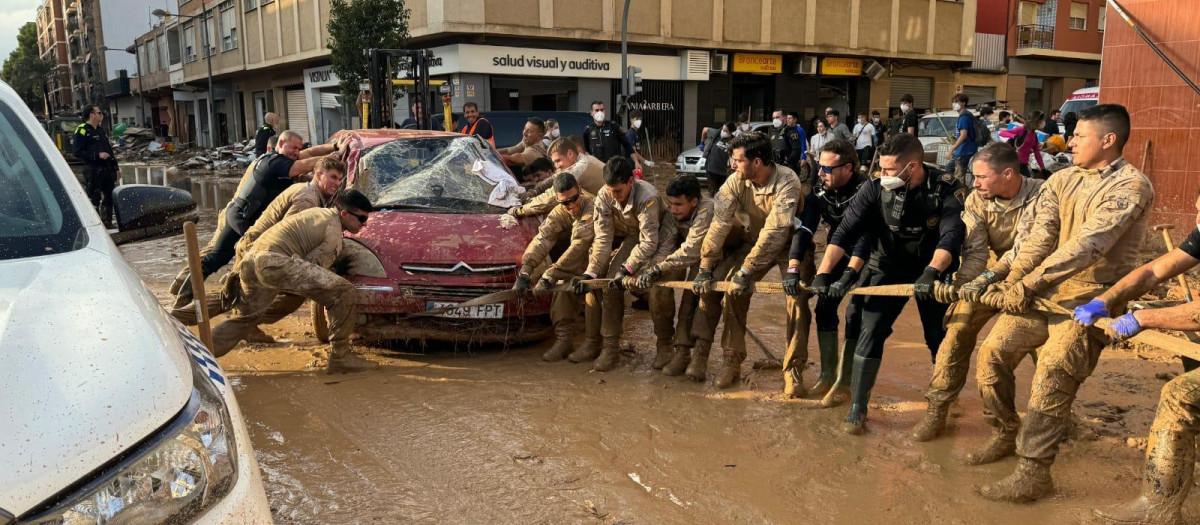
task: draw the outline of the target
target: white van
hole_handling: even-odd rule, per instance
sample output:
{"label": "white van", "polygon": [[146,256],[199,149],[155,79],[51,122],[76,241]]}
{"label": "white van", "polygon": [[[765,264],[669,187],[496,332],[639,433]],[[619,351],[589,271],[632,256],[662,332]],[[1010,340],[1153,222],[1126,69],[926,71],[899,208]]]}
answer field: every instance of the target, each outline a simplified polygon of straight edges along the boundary
{"label": "white van", "polygon": [[[1098,104],[1100,87],[1092,87],[1090,88],[1085,88],[1074,91],[1063,104],[1060,109],[1061,116],[1065,120],[1066,114],[1073,112],[1078,114],[1085,110]],[[1061,122],[1059,125],[1060,133],[1065,134],[1065,127]]]}

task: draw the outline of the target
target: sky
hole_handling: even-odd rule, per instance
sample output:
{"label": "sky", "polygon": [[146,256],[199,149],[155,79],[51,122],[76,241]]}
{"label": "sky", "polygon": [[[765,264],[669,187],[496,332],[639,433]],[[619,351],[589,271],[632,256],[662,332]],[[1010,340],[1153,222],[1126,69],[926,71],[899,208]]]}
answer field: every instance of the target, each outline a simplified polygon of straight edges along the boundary
{"label": "sky", "polygon": [[0,63],[2,63],[16,47],[17,43],[16,36],[19,28],[26,23],[34,21],[36,11],[42,0],[0,0]]}

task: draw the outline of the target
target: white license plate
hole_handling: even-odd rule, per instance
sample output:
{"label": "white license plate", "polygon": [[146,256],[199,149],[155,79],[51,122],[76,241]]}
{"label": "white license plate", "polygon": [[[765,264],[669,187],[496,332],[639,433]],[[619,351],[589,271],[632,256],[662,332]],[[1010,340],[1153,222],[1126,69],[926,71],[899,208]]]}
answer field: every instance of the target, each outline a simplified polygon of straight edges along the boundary
{"label": "white license plate", "polygon": [[[471,306],[449,310],[438,315],[439,317],[473,319],[499,319],[503,317],[504,303]],[[427,303],[427,310],[445,307],[457,306],[457,303],[431,301]]]}

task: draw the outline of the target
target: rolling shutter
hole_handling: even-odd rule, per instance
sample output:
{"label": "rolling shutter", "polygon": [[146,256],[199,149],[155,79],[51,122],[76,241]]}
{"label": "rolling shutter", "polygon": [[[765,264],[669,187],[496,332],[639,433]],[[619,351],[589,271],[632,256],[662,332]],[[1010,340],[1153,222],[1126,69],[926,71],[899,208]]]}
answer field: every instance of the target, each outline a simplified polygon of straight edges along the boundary
{"label": "rolling shutter", "polygon": [[994,104],[995,98],[995,86],[963,86],[963,92],[969,99],[969,104],[973,106],[977,106],[984,103],[990,103]]}
{"label": "rolling shutter", "polygon": [[914,105],[916,109],[926,109],[932,107],[933,77],[913,77],[893,76],[891,80],[891,86],[889,95],[890,105],[898,108],[900,99],[904,94],[911,94],[914,99]]}
{"label": "rolling shutter", "polygon": [[308,108],[304,90],[287,90],[286,95],[287,113],[286,117],[287,121],[287,129],[300,134],[305,142],[310,141]]}

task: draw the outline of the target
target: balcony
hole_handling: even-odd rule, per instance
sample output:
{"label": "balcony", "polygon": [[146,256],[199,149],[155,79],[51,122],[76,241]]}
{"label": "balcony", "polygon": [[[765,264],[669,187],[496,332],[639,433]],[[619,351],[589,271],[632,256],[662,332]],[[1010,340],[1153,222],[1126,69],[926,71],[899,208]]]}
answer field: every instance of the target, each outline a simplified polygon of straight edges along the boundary
{"label": "balcony", "polygon": [[1041,25],[1022,25],[1017,27],[1017,49],[1054,49],[1054,27]]}

